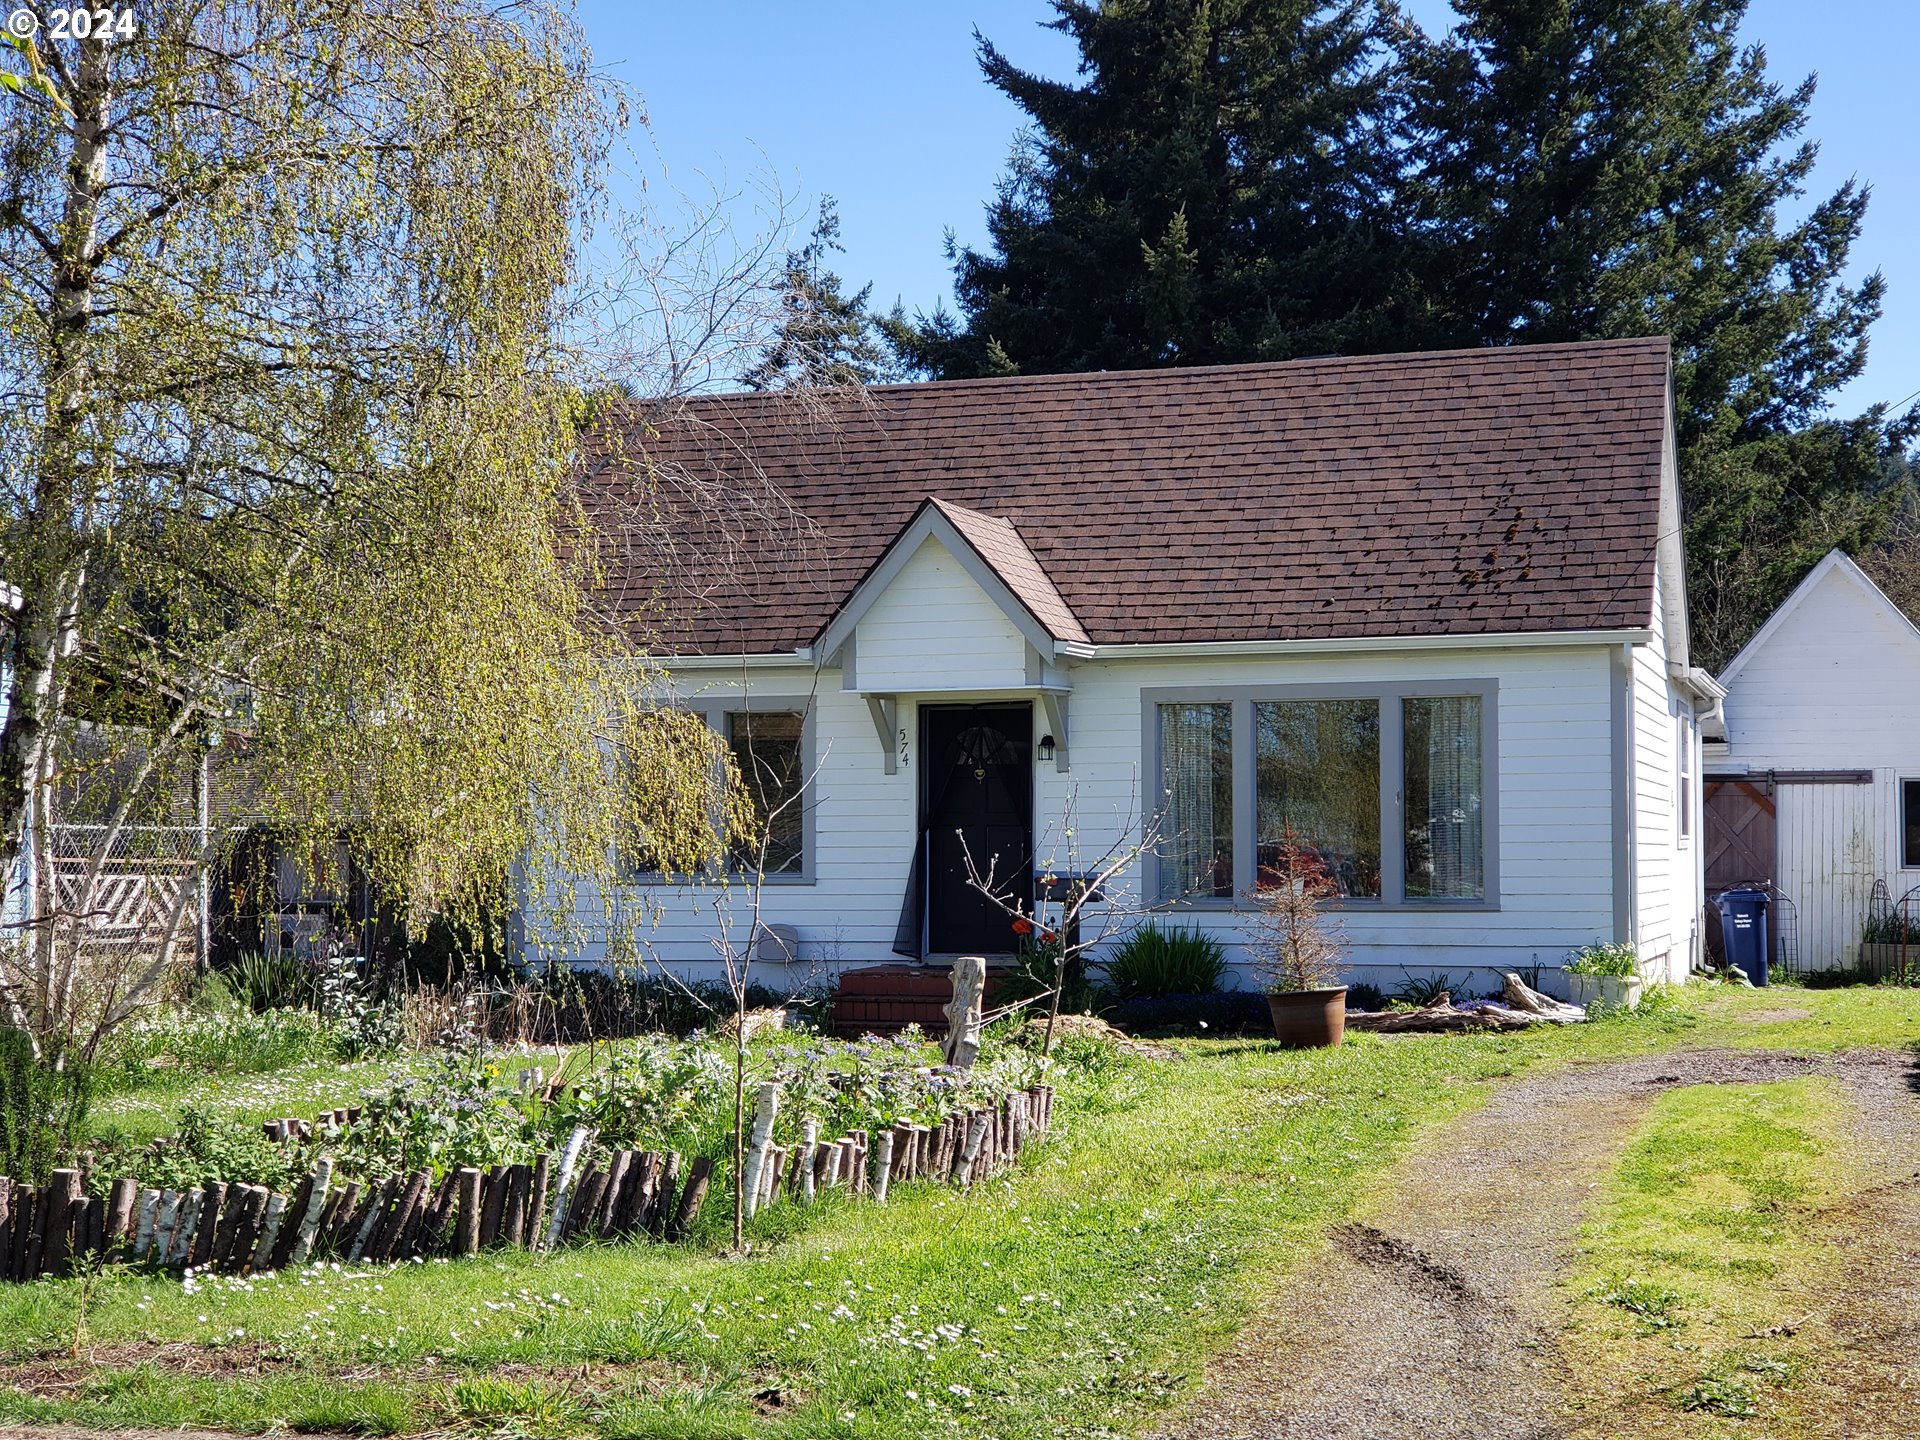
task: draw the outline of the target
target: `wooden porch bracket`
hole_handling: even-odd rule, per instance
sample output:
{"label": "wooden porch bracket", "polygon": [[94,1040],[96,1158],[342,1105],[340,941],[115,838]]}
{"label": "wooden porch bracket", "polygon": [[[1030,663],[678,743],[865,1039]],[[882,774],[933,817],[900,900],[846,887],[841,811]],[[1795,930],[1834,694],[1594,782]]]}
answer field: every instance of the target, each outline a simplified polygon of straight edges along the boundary
{"label": "wooden porch bracket", "polygon": [[1066,695],[1042,690],[1039,696],[1047,725],[1047,730],[1054,738],[1056,750],[1055,762],[1058,773],[1069,772],[1068,700]]}
{"label": "wooden porch bracket", "polygon": [[890,775],[897,773],[897,742],[896,738],[897,704],[895,697],[869,694],[865,697],[881,745],[884,773]]}

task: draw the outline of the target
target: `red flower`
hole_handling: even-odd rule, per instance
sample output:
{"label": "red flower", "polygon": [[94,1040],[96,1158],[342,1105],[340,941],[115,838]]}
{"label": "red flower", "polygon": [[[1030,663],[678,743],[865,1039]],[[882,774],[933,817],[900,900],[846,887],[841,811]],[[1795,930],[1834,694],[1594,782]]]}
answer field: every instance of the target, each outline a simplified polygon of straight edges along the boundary
{"label": "red flower", "polygon": [[1032,933],[1034,928],[1031,922],[1023,917],[1018,917],[1013,920],[1011,927],[1015,934],[1024,936]]}
{"label": "red flower", "polygon": [[1049,930],[1041,930],[1040,937],[1043,943],[1054,943],[1058,938],[1056,934]]}

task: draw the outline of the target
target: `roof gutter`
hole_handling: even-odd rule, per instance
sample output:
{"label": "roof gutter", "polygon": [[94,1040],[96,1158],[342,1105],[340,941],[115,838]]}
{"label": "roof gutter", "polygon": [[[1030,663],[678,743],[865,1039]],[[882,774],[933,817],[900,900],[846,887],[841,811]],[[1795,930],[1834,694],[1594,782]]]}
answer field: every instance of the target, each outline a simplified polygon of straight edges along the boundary
{"label": "roof gutter", "polygon": [[812,647],[801,647],[792,651],[782,652],[678,655],[670,654],[655,654],[644,657],[646,663],[668,671],[701,671],[786,668],[812,664]]}
{"label": "roof gutter", "polygon": [[[1465,635],[1325,637],[1294,640],[1098,644],[1056,643],[1054,655],[1079,661],[1280,656],[1354,652],[1373,653],[1559,648],[1648,644],[1655,638],[1651,629],[1509,632]],[[802,646],[791,651],[713,655],[654,655],[648,661],[671,671],[790,667],[816,663],[814,646]]]}
{"label": "roof gutter", "polygon": [[1466,635],[1323,637],[1294,640],[1262,640],[1184,643],[1102,644],[1092,646],[1087,659],[1108,660],[1194,657],[1277,656],[1339,652],[1404,652],[1632,645],[1651,643],[1653,636],[1651,629],[1538,632],[1510,632]]}

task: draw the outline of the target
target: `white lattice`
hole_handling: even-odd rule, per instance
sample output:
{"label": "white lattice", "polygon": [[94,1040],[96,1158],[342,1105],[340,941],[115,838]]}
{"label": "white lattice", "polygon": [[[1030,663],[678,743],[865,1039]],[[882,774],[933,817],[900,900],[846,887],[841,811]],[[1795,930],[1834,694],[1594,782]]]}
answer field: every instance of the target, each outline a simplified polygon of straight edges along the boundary
{"label": "white lattice", "polygon": [[98,848],[110,838],[104,826],[56,826],[53,830],[49,856],[57,908],[61,918],[78,923],[85,948],[117,951],[121,957],[157,955],[172,926],[191,934],[196,927],[199,905],[197,869],[201,843],[199,831],[186,827],[127,827],[114,837],[108,853],[102,860]]}

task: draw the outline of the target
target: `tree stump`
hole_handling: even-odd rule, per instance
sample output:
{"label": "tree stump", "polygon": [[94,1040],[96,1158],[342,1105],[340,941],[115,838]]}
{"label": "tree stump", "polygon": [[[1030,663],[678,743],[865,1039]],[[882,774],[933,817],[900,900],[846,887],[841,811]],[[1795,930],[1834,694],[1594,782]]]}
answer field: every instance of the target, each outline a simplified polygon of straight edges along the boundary
{"label": "tree stump", "polygon": [[969,1070],[977,1058],[981,1042],[982,1008],[987,964],[983,956],[964,955],[957,958],[952,967],[952,998],[944,1009],[948,1024],[943,1050],[945,1062],[951,1068],[962,1071]]}
{"label": "tree stump", "polygon": [[481,1217],[480,1204],[481,1171],[475,1167],[462,1167],[458,1172],[457,1193],[457,1212],[454,1250],[457,1255],[470,1256],[478,1252]]}

